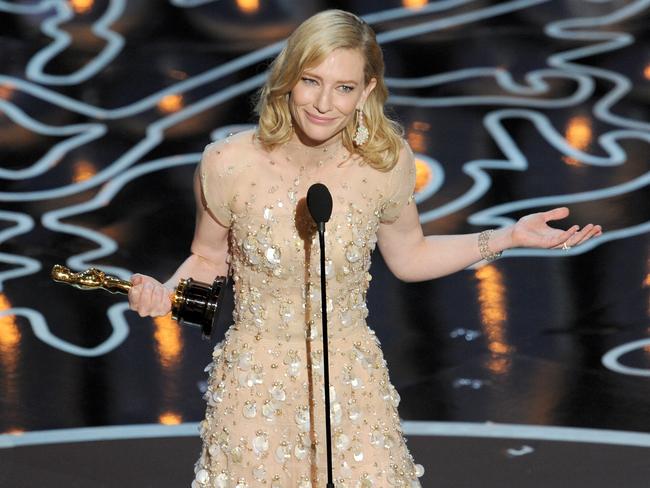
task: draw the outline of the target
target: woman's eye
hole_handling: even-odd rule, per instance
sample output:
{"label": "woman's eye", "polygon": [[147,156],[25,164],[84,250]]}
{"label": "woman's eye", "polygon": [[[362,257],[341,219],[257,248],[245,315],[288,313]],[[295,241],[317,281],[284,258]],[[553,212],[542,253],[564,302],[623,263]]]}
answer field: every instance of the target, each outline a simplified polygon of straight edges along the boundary
{"label": "woman's eye", "polygon": [[304,77],[302,77],[302,81],[307,84],[316,84],[316,80],[310,78]]}
{"label": "woman's eye", "polygon": [[353,86],[345,85],[341,85],[339,89],[345,93],[348,93],[352,91],[354,88]]}

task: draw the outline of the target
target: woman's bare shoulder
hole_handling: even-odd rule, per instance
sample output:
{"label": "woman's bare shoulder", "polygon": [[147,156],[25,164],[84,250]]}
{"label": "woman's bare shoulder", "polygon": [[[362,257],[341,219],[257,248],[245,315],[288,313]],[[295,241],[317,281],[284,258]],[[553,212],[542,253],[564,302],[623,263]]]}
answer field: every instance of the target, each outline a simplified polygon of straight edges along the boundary
{"label": "woman's bare shoulder", "polygon": [[204,156],[210,159],[221,159],[235,162],[236,160],[248,159],[260,153],[261,147],[257,139],[257,132],[253,129],[238,132],[220,140],[212,142],[205,147]]}

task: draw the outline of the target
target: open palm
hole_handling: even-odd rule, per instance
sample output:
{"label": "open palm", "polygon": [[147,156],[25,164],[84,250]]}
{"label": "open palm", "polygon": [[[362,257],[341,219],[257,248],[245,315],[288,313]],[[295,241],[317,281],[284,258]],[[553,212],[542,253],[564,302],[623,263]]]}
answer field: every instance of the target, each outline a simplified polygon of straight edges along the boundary
{"label": "open palm", "polygon": [[514,226],[512,232],[513,244],[517,247],[542,248],[550,249],[557,248],[570,248],[602,234],[602,229],[600,225],[588,224],[581,229],[577,224],[566,230],[557,229],[549,226],[548,222],[566,218],[569,214],[568,208],[562,207],[547,211],[523,216]]}

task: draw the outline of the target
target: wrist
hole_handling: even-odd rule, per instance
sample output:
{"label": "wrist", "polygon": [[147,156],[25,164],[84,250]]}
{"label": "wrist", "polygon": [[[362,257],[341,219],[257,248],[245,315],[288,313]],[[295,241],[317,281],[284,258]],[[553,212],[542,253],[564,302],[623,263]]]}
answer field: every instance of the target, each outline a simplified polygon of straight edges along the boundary
{"label": "wrist", "polygon": [[510,227],[495,229],[490,229],[483,231],[478,234],[478,247],[481,258],[485,261],[492,262],[500,257],[503,251],[512,247],[512,231]]}
{"label": "wrist", "polygon": [[498,252],[499,253],[512,248],[515,247],[513,240],[513,227],[512,225],[504,227],[498,229],[494,229],[490,237],[489,242],[490,249],[494,252]]}

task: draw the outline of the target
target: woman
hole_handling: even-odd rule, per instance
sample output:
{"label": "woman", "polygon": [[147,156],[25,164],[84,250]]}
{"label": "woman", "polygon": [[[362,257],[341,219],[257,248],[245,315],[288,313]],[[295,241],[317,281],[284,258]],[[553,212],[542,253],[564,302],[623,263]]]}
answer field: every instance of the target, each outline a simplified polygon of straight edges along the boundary
{"label": "woman", "polygon": [[397,410],[399,396],[391,384],[377,339],[366,324],[366,292],[369,282],[370,253],[377,243],[390,270],[403,281],[425,280],[455,272],[483,259],[492,260],[503,250],[517,246],[552,248],[573,246],[601,233],[600,226],[572,227],[566,231],[549,228],[546,221],[567,217],[567,208],[526,216],[512,226],[475,235],[424,237],[411,196],[414,188],[414,158],[397,125],[385,117],[383,107],[387,97],[381,51],[369,26],[350,13],[331,9],[308,19],[294,32],[273,65],[258,102],[259,125],[256,129],[207,146],[195,182],[198,214],[191,254],[164,286],[148,276],[135,275],[129,298],[132,308],[144,316],[168,314],[170,289],[184,276],[208,282],[232,269],[235,293],[234,323],[214,351],[207,394],[208,409],[201,427],[203,448],[192,487],[323,487],[326,482],[323,369],[320,329],[319,251],[313,225],[303,203],[308,187],[322,181],[333,194],[333,215],[327,227],[327,263],[333,467],[336,487],[418,486],[423,467],[414,464],[402,437]]}

